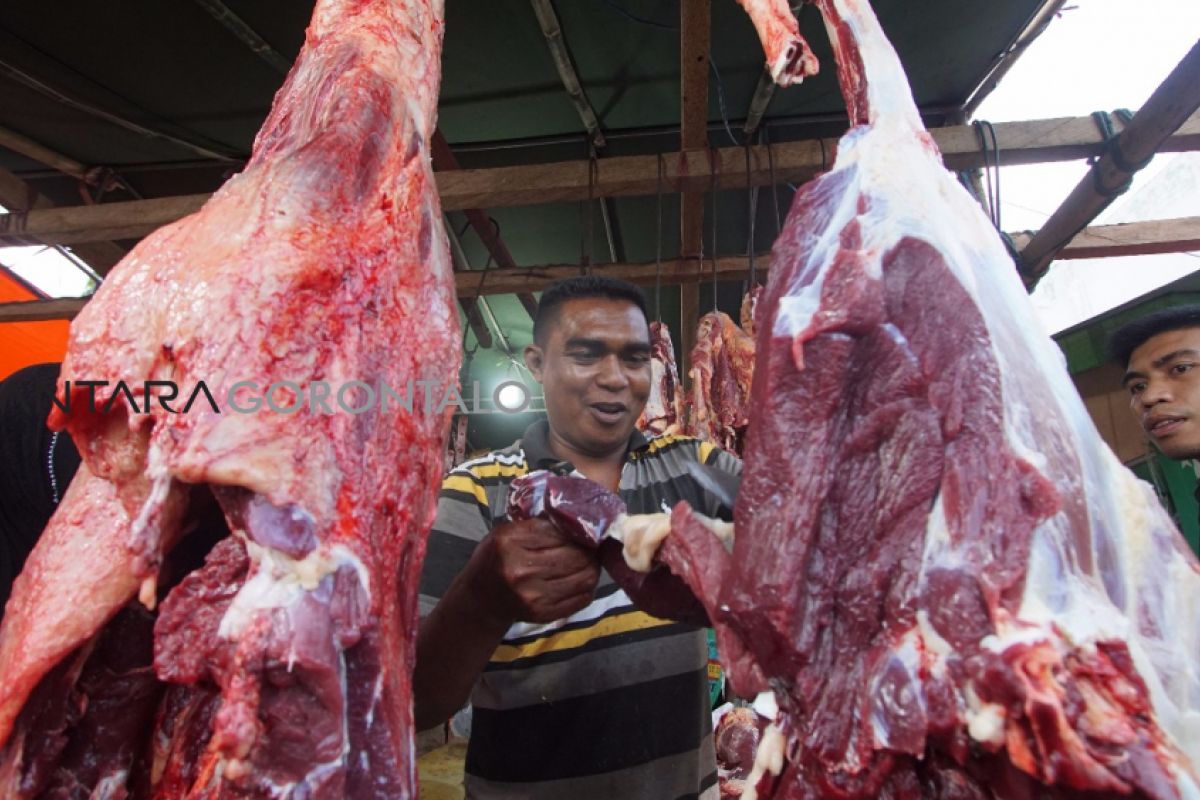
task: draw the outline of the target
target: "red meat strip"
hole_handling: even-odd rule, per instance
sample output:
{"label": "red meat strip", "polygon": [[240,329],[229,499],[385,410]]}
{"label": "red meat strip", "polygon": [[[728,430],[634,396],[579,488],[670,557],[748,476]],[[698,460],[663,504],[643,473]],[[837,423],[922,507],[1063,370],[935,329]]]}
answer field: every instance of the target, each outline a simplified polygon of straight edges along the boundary
{"label": "red meat strip", "polygon": [[692,367],[689,373],[692,389],[692,401],[690,409],[690,433],[740,455],[746,428],[749,422],[750,394],[754,369],[754,339],[744,331],[725,313],[713,311],[700,318],[695,347],[691,354]]}
{"label": "red meat strip", "polygon": [[683,392],[676,365],[673,345],[668,327],[659,321],[650,323],[652,380],[650,394],[637,424],[638,429],[653,435],[679,433],[683,426]]}
{"label": "red meat strip", "polygon": [[[251,159],[197,214],[153,233],[122,261],[72,325],[57,409],[50,424],[69,430],[85,462],[14,589],[0,632],[0,797],[32,797],[31,776],[71,772],[95,796],[216,797],[395,798],[415,796],[410,686],[417,613],[416,590],[445,450],[448,416],[420,404],[379,403],[382,384],[402,393],[411,381],[449,388],[457,379],[460,354],[451,266],[429,156],[440,76],[442,4],[436,0],[319,0],[303,49],[256,141]],[[100,654],[117,614],[136,594],[148,608],[163,601],[153,634],[153,665],[162,704],[121,735],[128,751],[153,758],[125,762],[126,773],[79,767],[89,757],[72,748],[102,746],[119,721],[88,720],[112,690],[69,665]],[[232,536],[212,551],[203,567],[180,582],[162,570],[174,545],[190,533],[199,502],[218,502]],[[172,380],[186,393],[203,381],[223,412],[201,400],[186,413],[172,413],[145,394],[145,380]],[[310,401],[291,413],[231,411],[231,396],[246,409],[254,392],[237,381],[290,382],[272,396],[285,409],[299,390]],[[311,404],[321,380],[335,388],[359,380],[378,393],[373,404],[362,386],[346,402],[366,411],[352,414]],[[37,700],[51,683],[87,699],[88,713],[43,714]],[[147,406],[135,412],[122,397],[106,408],[120,380]],[[106,380],[90,409],[78,380]]]}

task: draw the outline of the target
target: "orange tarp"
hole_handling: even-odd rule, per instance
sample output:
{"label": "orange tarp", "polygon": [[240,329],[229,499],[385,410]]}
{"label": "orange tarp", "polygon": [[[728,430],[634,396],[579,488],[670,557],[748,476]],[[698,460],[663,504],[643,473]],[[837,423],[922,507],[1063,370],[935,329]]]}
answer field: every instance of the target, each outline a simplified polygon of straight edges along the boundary
{"label": "orange tarp", "polygon": [[[65,356],[69,323],[65,321],[46,321],[42,322],[20,322],[0,323],[0,380],[23,367],[39,363],[61,361]],[[27,288],[4,273],[0,273],[0,303],[40,299]]]}

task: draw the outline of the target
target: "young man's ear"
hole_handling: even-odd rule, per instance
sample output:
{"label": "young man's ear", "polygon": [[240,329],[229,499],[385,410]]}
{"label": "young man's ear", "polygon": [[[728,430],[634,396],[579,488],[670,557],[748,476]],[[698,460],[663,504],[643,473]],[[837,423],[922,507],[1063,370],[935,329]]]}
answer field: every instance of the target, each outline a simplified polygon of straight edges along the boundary
{"label": "young man's ear", "polygon": [[544,368],[544,352],[540,346],[535,343],[526,346],[523,352],[524,362],[536,381],[540,384],[543,380],[542,376]]}

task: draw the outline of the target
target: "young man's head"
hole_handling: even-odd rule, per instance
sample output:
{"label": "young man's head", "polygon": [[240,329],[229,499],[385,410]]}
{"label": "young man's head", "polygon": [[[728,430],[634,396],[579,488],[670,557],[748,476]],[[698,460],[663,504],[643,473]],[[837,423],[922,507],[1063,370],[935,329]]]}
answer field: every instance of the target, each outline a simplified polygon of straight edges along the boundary
{"label": "young man's head", "polygon": [[1156,312],[1128,324],[1114,333],[1109,342],[1109,353],[1113,361],[1125,369],[1123,382],[1130,395],[1131,408],[1150,437],[1166,456],[1176,459],[1200,458],[1200,306],[1179,306]]}
{"label": "young man's head", "polygon": [[602,457],[624,448],[649,395],[651,379],[649,333],[645,299],[640,289],[626,282],[599,276],[581,276],[561,281],[543,293],[534,322],[534,343],[525,349],[525,362],[543,388],[549,422],[553,432],[578,452]]}

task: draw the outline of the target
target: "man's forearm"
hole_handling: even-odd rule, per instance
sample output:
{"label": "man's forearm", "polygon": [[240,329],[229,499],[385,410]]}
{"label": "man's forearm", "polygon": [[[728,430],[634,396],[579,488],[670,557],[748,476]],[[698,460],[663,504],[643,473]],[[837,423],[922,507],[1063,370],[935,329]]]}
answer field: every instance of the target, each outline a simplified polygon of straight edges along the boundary
{"label": "man's forearm", "polygon": [[510,623],[479,607],[471,591],[469,576],[464,571],[448,588],[444,597],[421,625],[418,634],[416,664],[413,679],[414,712],[417,730],[424,730],[443,722],[466,704],[471,690],[502,638]]}

